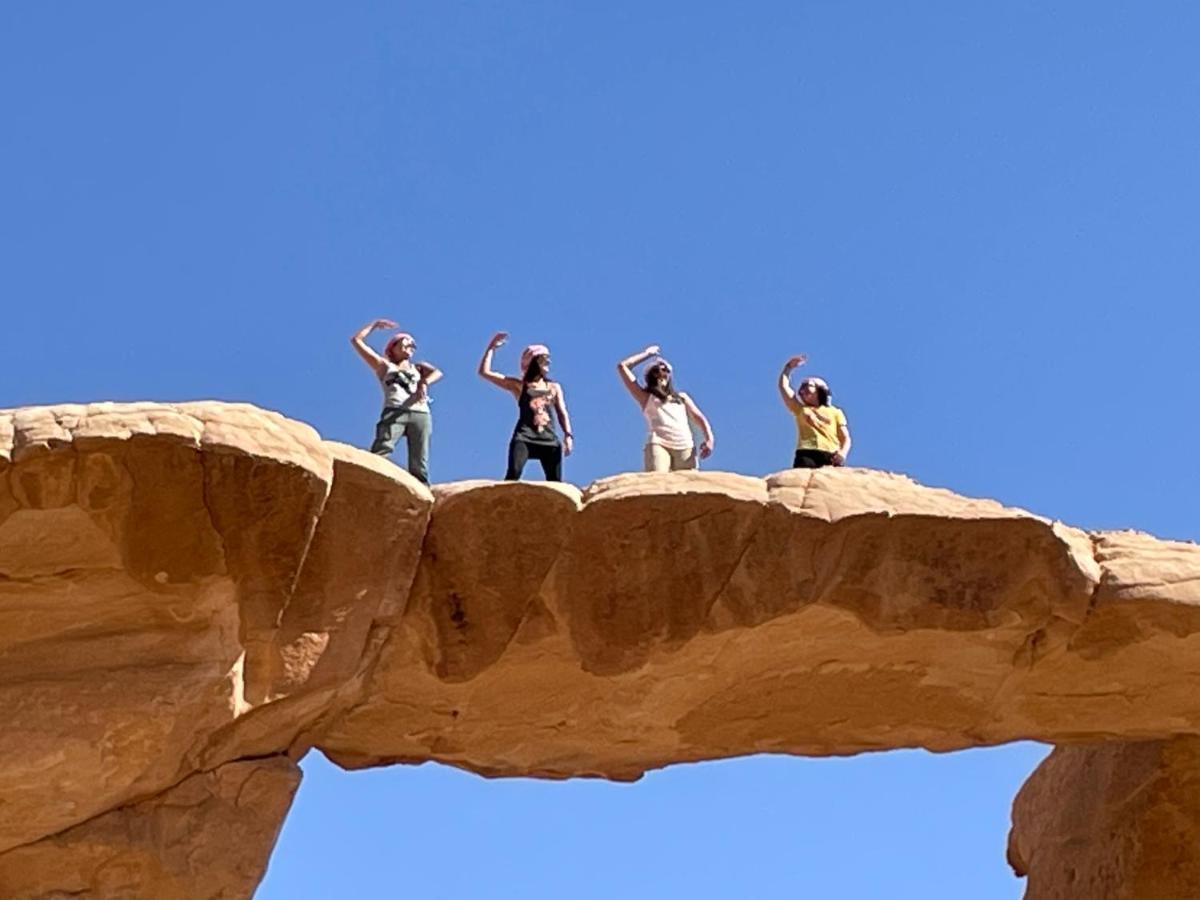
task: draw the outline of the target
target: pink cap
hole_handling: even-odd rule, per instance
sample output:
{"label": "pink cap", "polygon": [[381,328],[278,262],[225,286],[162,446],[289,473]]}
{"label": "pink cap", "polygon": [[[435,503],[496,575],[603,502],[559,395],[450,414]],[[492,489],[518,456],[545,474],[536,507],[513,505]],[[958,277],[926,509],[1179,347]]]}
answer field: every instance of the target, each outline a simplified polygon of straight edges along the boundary
{"label": "pink cap", "polygon": [[384,351],[384,356],[391,361],[391,352],[394,346],[401,341],[407,338],[415,343],[415,339],[410,333],[399,331],[390,337],[385,346]]}
{"label": "pink cap", "polygon": [[550,351],[547,345],[541,344],[531,344],[523,349],[520,359],[520,367],[523,372],[527,370],[534,357],[542,355],[550,355]]}

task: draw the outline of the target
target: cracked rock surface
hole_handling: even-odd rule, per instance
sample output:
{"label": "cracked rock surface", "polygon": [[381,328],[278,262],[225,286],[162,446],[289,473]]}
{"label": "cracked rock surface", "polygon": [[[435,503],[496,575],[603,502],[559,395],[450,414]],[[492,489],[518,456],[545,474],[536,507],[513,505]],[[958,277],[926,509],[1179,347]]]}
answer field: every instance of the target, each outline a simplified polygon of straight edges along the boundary
{"label": "cracked rock surface", "polygon": [[0,858],[0,897],[59,897],[154,898],[158,900],[224,900],[251,896],[265,871],[267,860],[301,777],[298,766],[284,756],[260,760],[237,761],[189,777],[157,796],[118,808],[48,838],[12,850]]}
{"label": "cracked rock surface", "polygon": [[[0,888],[3,896],[112,895],[88,865],[127,832],[133,856],[167,835],[161,799],[190,785],[198,820],[227,823],[241,814],[268,850],[296,785],[278,769],[315,746],[347,768],[432,759],[486,774],[629,779],[671,763],[766,752],[818,755],[911,747],[947,750],[1029,738],[1060,744],[1158,740],[1200,733],[1200,547],[1129,532],[1089,533],[1018,510],[869,470],[793,470],[763,479],[718,472],[617,475],[584,488],[538,483],[458,482],[429,490],[384,459],[322,439],[308,426],[244,404],[202,403],[64,406],[0,411],[0,710]],[[42,848],[69,846],[79,868],[71,887],[38,889],[28,877]],[[249,812],[220,785],[247,765],[275,773],[254,782],[274,798]],[[261,871],[249,882],[221,882],[224,896],[248,896]]]}

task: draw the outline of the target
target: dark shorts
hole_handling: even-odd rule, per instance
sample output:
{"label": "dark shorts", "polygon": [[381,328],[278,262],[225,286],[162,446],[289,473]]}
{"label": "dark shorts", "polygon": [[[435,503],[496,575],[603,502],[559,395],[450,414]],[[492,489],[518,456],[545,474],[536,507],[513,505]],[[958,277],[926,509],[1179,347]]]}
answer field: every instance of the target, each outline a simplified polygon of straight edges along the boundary
{"label": "dark shorts", "polygon": [[793,468],[818,468],[833,465],[833,453],[812,449],[796,449],[793,461]]}

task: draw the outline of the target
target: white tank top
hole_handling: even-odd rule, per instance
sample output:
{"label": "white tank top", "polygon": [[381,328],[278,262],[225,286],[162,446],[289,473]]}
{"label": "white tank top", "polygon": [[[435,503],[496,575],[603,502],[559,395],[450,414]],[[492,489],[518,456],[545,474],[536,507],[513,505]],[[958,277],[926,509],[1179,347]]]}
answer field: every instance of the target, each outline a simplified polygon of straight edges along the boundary
{"label": "white tank top", "polygon": [[682,450],[694,447],[694,438],[688,421],[686,407],[682,401],[678,400],[664,402],[651,393],[642,408],[649,430],[647,443],[659,445],[671,450]]}
{"label": "white tank top", "polygon": [[402,367],[385,360],[385,371],[378,376],[384,393],[384,404],[386,408],[398,408],[416,412],[429,412],[428,400],[413,401],[413,397],[420,379],[420,371],[412,364]]}

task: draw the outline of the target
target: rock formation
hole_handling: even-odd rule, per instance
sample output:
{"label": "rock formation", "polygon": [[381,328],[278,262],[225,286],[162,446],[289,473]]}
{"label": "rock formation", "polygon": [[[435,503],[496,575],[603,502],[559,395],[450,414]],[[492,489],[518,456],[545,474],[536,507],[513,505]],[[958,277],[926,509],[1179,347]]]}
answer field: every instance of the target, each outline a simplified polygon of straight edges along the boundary
{"label": "rock formation", "polygon": [[143,897],[158,900],[192,900],[199,897],[250,897],[260,880],[300,777],[297,765],[286,758],[276,757],[266,760],[233,762],[190,776],[161,795],[118,808],[52,836],[12,850],[0,857],[0,897]]}
{"label": "rock formation", "polygon": [[[1146,753],[1102,742],[1176,747],[1175,737],[1200,734],[1200,548],[1129,532],[1091,534],[1023,512],[869,470],[796,470],[761,479],[717,472],[617,475],[580,490],[565,484],[464,482],[427,489],[385,460],[322,439],[309,427],[243,404],[196,403],[68,406],[0,411],[0,710],[0,896],[248,896],[258,879],[298,778],[293,761],[315,746],[346,768],[433,759],[489,775],[633,779],[654,766],[767,751],[814,755],[907,747],[947,750],[1029,738],[1065,745],[1037,773],[1018,800],[1010,859],[1030,877],[1030,896],[1052,896],[1068,870],[1138,890],[1146,852],[1118,872],[1077,851],[1071,805],[1103,795],[1103,754],[1144,753],[1146,784],[1187,778],[1186,753]],[[1124,834],[1138,836],[1157,820],[1151,806],[1114,813]],[[212,832],[212,845],[187,846],[172,835]],[[94,861],[123,853],[120,879]]]}
{"label": "rock formation", "polygon": [[1074,897],[1096,900],[1135,900],[1139,898],[1200,898],[1200,854],[1195,850],[1200,836],[1200,739],[1190,737],[1171,740],[1056,748],[1025,784],[1015,800],[1008,858],[1018,875],[1028,875],[1027,900],[1051,900]]}

